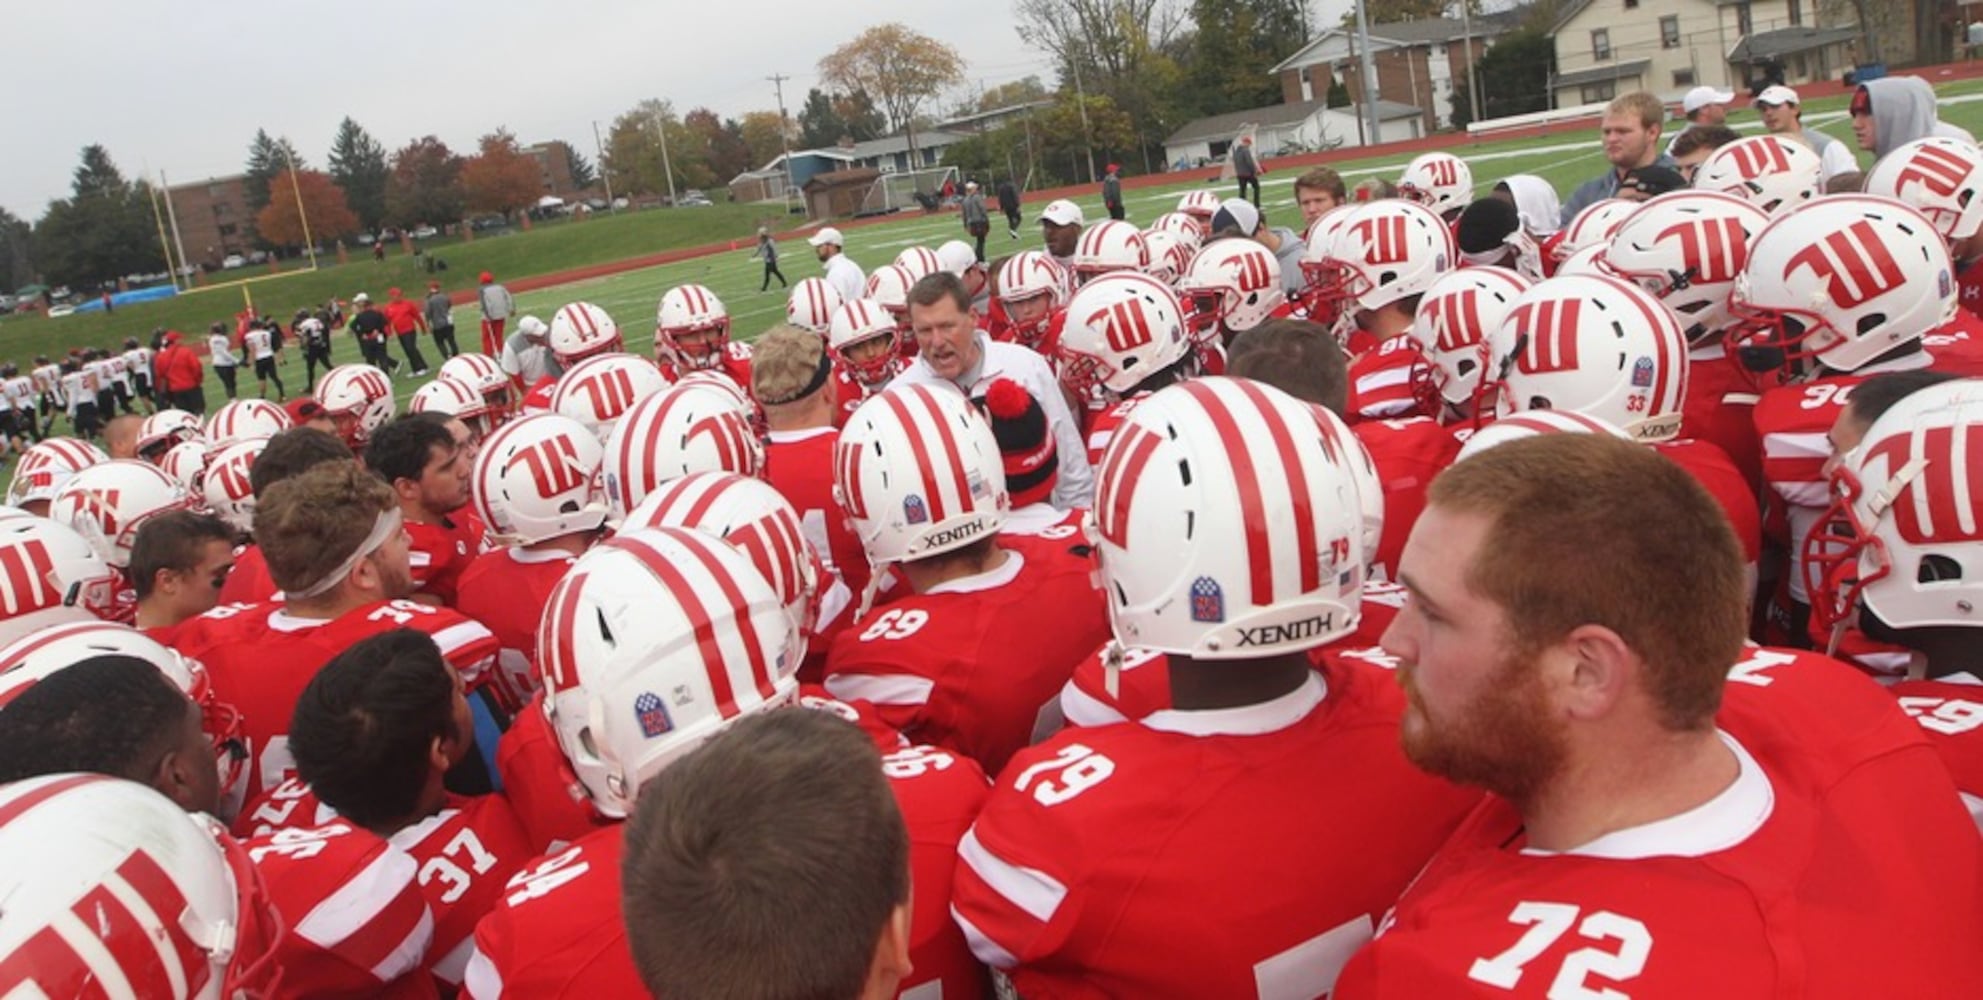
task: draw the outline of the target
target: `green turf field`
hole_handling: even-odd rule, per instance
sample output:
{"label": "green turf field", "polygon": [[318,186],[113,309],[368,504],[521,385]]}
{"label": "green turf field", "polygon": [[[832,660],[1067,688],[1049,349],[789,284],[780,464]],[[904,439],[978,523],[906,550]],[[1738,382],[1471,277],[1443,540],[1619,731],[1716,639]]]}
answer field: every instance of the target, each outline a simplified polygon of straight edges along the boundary
{"label": "green turf field", "polygon": [[[781,221],[776,205],[718,205],[709,208],[641,211],[540,227],[533,232],[434,244],[431,251],[448,260],[447,287],[466,288],[484,267],[507,279],[717,241],[736,240],[737,251],[519,294],[521,312],[546,318],[566,301],[585,300],[604,307],[621,325],[630,349],[645,353],[651,341],[654,310],[661,294],[672,285],[695,281],[709,286],[729,307],[737,337],[751,340],[782,318],[785,295],[774,279],[770,291],[759,292],[760,265],[749,257],[756,225]],[[162,325],[194,332],[242,307],[239,289],[216,289],[157,303],[126,307],[110,317],[94,314],[53,319],[22,317],[0,322],[0,356],[23,362],[39,351],[54,353],[82,343],[107,345]],[[1564,135],[1477,143],[1456,135],[1452,150],[1470,160],[1477,190],[1515,172],[1541,175],[1564,193],[1604,167],[1595,135]],[[394,253],[381,265],[365,255],[344,266],[251,284],[257,308],[286,319],[299,306],[364,290],[379,298],[394,283],[418,295],[427,279],[412,260]],[[925,215],[913,211],[880,224],[849,227],[847,252],[866,269],[890,262],[903,248],[965,237],[956,214]],[[1983,135],[1983,79],[1940,85],[1943,119]],[[1282,168],[1263,179],[1263,204],[1270,223],[1300,228],[1291,185],[1299,169]],[[1174,206],[1179,194],[1200,184],[1182,183],[1125,192],[1129,220],[1145,224]],[[1036,218],[1041,200],[1030,197],[1018,239],[1009,238],[997,213],[986,250],[993,258],[1042,245]],[[1396,177],[1410,156],[1393,154],[1336,163],[1351,185],[1368,176]],[[1811,101],[1804,120],[1851,143],[1842,97]],[[781,244],[781,268],[789,281],[821,273],[809,246],[797,240]],[[477,341],[479,314],[472,305],[456,308],[457,340],[471,350]],[[1097,188],[1078,199],[1090,221],[1106,217]],[[1756,115],[1745,109],[1733,112],[1730,123],[1748,132],[1761,128]],[[357,361],[356,344],[339,336],[334,349],[338,361]],[[300,358],[292,357],[283,372],[293,391],[303,372]],[[216,380],[208,379],[209,408],[220,398]],[[243,390],[253,393],[252,374],[242,369]],[[418,385],[401,382],[402,401]]]}

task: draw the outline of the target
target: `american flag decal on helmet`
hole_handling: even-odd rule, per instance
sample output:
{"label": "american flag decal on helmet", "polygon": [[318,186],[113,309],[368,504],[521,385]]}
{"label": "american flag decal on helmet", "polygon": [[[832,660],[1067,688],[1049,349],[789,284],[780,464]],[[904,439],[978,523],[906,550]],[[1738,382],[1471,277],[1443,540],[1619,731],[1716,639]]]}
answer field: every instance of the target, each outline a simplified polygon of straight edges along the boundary
{"label": "american flag decal on helmet", "polygon": [[1190,616],[1193,621],[1215,623],[1224,621],[1225,617],[1222,587],[1214,580],[1206,576],[1201,576],[1192,583],[1190,594]]}
{"label": "american flag decal on helmet", "polygon": [[636,698],[634,709],[639,727],[645,737],[651,739],[665,734],[673,730],[673,723],[661,698],[651,692],[644,692]]}

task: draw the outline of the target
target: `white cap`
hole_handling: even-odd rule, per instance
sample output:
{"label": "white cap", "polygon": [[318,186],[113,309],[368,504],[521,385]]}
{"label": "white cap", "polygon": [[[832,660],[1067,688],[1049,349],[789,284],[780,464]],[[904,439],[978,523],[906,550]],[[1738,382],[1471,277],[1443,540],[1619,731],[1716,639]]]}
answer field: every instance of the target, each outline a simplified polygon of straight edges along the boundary
{"label": "white cap", "polygon": [[1229,227],[1237,229],[1241,235],[1251,236],[1260,226],[1260,213],[1252,203],[1243,199],[1235,198],[1223,201],[1212,217],[1211,229],[1214,235]]}
{"label": "white cap", "polygon": [[361,291],[352,297],[352,302],[369,302],[370,298],[368,294]]}
{"label": "white cap", "polygon": [[1783,85],[1771,85],[1756,96],[1753,103],[1757,105],[1767,104],[1776,106],[1789,105],[1801,105],[1796,90]]}
{"label": "white cap", "polygon": [[844,240],[840,231],[833,227],[824,227],[813,236],[809,238],[807,242],[814,247],[825,245],[831,245],[844,247]]}
{"label": "white cap", "polygon": [[1085,226],[1085,218],[1081,208],[1071,200],[1061,199],[1049,203],[1040,215],[1040,221],[1062,226],[1067,225]]}
{"label": "white cap", "polygon": [[1686,93],[1682,102],[1683,112],[1689,115],[1706,106],[1716,104],[1730,104],[1734,99],[1733,91],[1719,90],[1709,86],[1696,86]]}

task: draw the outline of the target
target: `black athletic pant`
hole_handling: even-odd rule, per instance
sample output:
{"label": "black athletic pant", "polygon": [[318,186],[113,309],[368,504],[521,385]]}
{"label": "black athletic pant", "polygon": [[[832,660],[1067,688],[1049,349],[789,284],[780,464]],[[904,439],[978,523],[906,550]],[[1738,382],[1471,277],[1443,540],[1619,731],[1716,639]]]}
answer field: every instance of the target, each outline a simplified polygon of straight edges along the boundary
{"label": "black athletic pant", "polygon": [[306,387],[313,387],[316,383],[316,368],[320,363],[327,372],[334,367],[328,344],[319,348],[305,347],[304,354],[306,365]]}
{"label": "black athletic pant", "polygon": [[764,276],[760,291],[768,290],[768,286],[772,277],[776,276],[782,287],[788,287],[787,280],[780,270],[775,259],[767,258],[764,262]]}
{"label": "black athletic pant", "polygon": [[432,327],[431,332],[436,351],[444,361],[459,354],[460,350],[456,342],[454,325],[438,327]]}
{"label": "black athletic pant", "polygon": [[418,335],[417,330],[397,334],[398,341],[413,371],[425,371],[428,366],[418,347],[417,339]]}
{"label": "black athletic pant", "polygon": [[1247,191],[1250,185],[1253,193],[1251,200],[1257,209],[1259,207],[1260,195],[1260,188],[1257,176],[1241,176],[1237,177],[1238,185],[1238,197],[1243,199],[1247,197]]}
{"label": "black athletic pant", "polygon": [[238,366],[228,365],[215,365],[214,370],[222,382],[227,400],[233,400],[237,398],[236,374]]}

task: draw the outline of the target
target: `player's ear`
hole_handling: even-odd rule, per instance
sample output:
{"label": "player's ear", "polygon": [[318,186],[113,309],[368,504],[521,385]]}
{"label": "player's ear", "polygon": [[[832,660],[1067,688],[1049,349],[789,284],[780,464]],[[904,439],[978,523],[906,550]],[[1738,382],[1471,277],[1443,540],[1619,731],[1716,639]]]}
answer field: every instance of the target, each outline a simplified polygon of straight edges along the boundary
{"label": "player's ear", "polygon": [[900,985],[913,971],[913,963],[909,955],[912,915],[912,895],[896,906],[890,913],[877,941],[868,976],[861,995],[862,1000],[885,1000],[896,996]]}
{"label": "player's ear", "polygon": [[1606,626],[1587,624],[1572,630],[1551,652],[1567,660],[1561,693],[1564,710],[1572,720],[1587,721],[1601,718],[1610,713],[1642,670],[1642,665],[1637,655],[1616,632]]}

